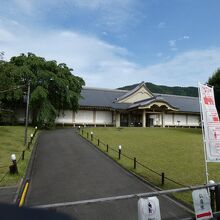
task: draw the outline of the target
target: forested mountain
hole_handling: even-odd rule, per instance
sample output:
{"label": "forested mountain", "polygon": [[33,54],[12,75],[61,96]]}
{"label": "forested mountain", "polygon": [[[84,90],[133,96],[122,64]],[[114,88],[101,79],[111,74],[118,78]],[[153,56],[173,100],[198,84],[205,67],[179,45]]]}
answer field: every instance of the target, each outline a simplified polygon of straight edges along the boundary
{"label": "forested mountain", "polygon": [[[146,86],[152,93],[169,94],[185,96],[189,96],[198,97],[198,88],[196,87],[183,87],[175,86],[173,87],[161,85],[156,85],[152,83],[148,82],[145,82]],[[119,88],[119,89],[126,90],[131,90],[137,86],[139,84],[132,84],[134,85],[130,85]]]}

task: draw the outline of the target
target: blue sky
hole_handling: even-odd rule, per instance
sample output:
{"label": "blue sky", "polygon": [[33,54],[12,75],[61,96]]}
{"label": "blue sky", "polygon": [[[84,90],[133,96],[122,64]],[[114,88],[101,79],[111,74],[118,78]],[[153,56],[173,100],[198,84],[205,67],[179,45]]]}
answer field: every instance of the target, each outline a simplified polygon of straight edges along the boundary
{"label": "blue sky", "polygon": [[219,27],[220,17],[219,9],[220,5],[220,0],[0,0],[0,51],[4,51],[6,61],[12,56],[22,53],[32,52],[49,60],[54,60],[67,63],[69,67],[73,68],[75,74],[83,77],[87,86],[113,88],[145,81],[172,86],[197,86],[197,82],[205,82],[220,65],[220,31]]}

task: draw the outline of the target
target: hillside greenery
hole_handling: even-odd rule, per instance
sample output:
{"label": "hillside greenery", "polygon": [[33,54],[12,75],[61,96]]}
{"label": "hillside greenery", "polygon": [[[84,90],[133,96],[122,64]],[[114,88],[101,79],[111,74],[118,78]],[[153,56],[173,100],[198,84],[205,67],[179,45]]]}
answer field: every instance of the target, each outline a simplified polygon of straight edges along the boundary
{"label": "hillside greenery", "polygon": [[[185,96],[189,96],[198,97],[198,88],[196,87],[182,87],[176,86],[172,87],[161,85],[156,85],[152,83],[148,82],[145,82],[146,86],[152,93],[169,94]],[[135,88],[139,84],[132,84],[134,85],[130,85],[119,88],[119,89],[126,90],[131,90]]]}

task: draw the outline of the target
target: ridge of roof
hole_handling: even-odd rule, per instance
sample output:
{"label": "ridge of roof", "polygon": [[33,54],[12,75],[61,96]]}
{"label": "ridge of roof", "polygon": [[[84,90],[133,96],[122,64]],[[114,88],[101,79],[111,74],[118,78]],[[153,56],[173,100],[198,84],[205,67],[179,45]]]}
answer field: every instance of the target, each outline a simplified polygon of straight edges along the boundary
{"label": "ridge of roof", "polygon": [[[103,91],[118,92],[123,92],[125,93],[131,92],[131,93],[135,91],[129,90],[113,89],[104,88],[96,87],[91,87],[83,86],[83,88],[82,86],[83,90],[90,90]],[[162,96],[175,97],[179,97],[191,99],[198,99],[199,97],[186,96],[180,95],[169,94],[159,93],[153,93],[148,89],[153,95],[158,96]],[[137,86],[139,87],[141,84],[142,86],[144,82],[142,82],[142,83]],[[135,88],[136,90],[137,88],[137,87]],[[128,94],[124,94],[126,95]],[[121,98],[120,96],[119,98]]]}
{"label": "ridge of roof", "polygon": [[174,97],[180,97],[192,99],[197,99],[200,97],[186,96],[180,95],[168,94],[156,93],[152,93],[155,95],[167,96]]}
{"label": "ridge of roof", "polygon": [[102,88],[98,87],[91,87],[83,86],[83,88],[82,86],[83,90],[92,90],[101,91],[105,91],[120,92],[126,92],[124,93],[129,92],[129,90],[125,90],[115,89]]}

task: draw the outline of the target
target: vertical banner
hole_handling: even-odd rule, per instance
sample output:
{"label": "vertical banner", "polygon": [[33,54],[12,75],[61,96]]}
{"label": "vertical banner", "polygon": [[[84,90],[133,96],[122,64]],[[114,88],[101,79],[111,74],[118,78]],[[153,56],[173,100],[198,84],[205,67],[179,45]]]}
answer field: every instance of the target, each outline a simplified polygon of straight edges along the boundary
{"label": "vertical banner", "polygon": [[201,111],[203,131],[203,140],[205,145],[206,151],[206,162],[220,162],[220,123],[218,113],[215,104],[214,92],[213,87],[210,87],[206,85],[199,84],[199,92]]}

